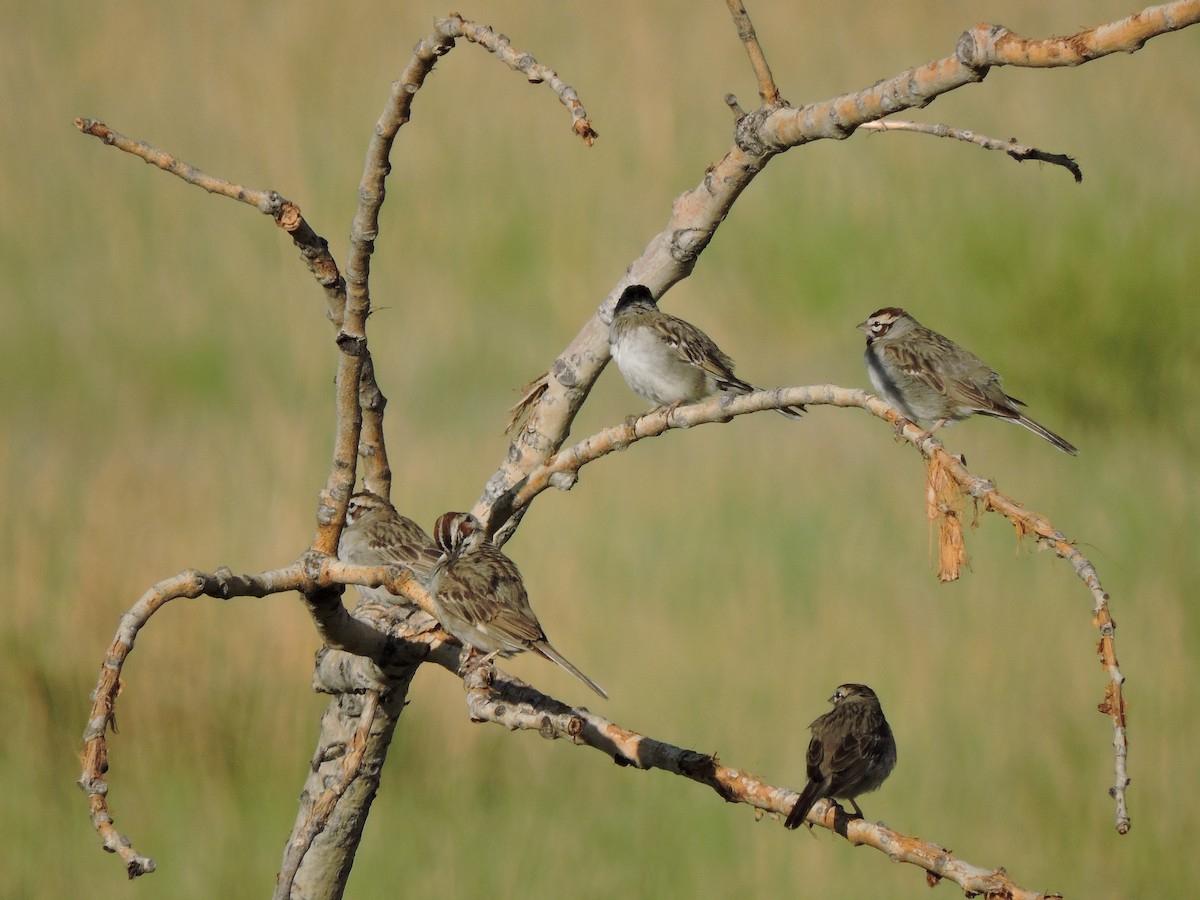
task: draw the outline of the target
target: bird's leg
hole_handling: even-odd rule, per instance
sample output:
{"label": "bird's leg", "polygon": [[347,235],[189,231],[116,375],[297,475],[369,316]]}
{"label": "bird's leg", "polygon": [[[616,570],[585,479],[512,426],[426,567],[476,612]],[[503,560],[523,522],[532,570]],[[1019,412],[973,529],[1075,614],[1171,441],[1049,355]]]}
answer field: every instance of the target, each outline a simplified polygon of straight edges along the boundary
{"label": "bird's leg", "polygon": [[848,839],[848,824],[854,817],[848,814],[840,804],[834,798],[828,798],[829,805],[833,812],[833,830],[838,834]]}
{"label": "bird's leg", "polygon": [[[948,424],[949,419],[943,418],[936,421],[926,433],[930,439],[935,437],[934,432],[940,428]],[[957,457],[962,465],[966,466],[966,459],[964,454],[958,454]]]}
{"label": "bird's leg", "polygon": [[683,404],[683,400],[678,400],[666,407],[666,422],[668,426],[672,426],[672,417],[676,410]]}
{"label": "bird's leg", "polygon": [[459,668],[460,674],[464,674],[473,668],[473,660],[477,651],[473,644],[463,644],[463,649],[460,655],[460,661]]}
{"label": "bird's leg", "polygon": [[477,657],[478,649],[473,645],[468,644],[464,657],[460,665],[462,672],[478,669],[486,666],[494,660],[500,651],[493,651],[485,655]]}
{"label": "bird's leg", "polygon": [[856,798],[847,798],[854,809],[855,815],[851,818],[866,819],[856,801]]}

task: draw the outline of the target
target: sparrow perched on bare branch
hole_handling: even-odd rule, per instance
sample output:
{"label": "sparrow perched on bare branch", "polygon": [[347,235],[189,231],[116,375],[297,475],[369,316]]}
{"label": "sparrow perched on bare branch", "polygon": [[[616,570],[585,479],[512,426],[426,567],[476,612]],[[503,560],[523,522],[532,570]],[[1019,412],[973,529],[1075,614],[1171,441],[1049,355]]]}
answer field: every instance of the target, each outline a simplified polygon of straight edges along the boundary
{"label": "sparrow perched on bare branch", "polygon": [[812,736],[807,751],[806,761],[808,782],[787,817],[784,825],[792,830],[803,823],[817,799],[846,798],[853,805],[857,818],[864,818],[856,800],[857,796],[877,789],[889,775],[896,763],[897,753],[893,736],[874,691],[864,684],[841,684],[829,699],[834,708],[811,723]]}
{"label": "sparrow perched on bare branch", "polygon": [[549,642],[529,603],[521,575],[515,564],[488,539],[481,522],[472,514],[447,512],[435,524],[435,539],[443,554],[431,576],[429,588],[441,625],[467,647],[477,649],[491,656],[509,657],[530,649],[561,666],[606,700],[607,693],[558,652]]}
{"label": "sparrow perched on bare branch", "polygon": [[[624,378],[635,393],[657,406],[674,408],[684,403],[696,402],[719,391],[739,395],[759,389],[733,375],[733,362],[706,334],[689,322],[662,312],[646,285],[634,284],[626,288],[616,303],[610,328],[610,352]],[[776,410],[789,418],[799,418],[804,409],[801,404]]]}
{"label": "sparrow perched on bare branch", "polygon": [[[389,501],[371,491],[360,491],[351,496],[347,511],[346,524],[339,541],[338,556],[342,561],[362,565],[402,565],[412,570],[422,583],[426,582],[441,554],[432,540],[418,524],[397,512]],[[359,594],[378,602],[393,604],[407,602],[381,587],[373,588],[358,586]]]}
{"label": "sparrow perched on bare branch", "polygon": [[906,417],[918,424],[932,420],[932,430],[961,421],[975,414],[987,415],[1024,426],[1065,452],[1075,456],[1079,451],[1066,440],[1024,415],[1018,408],[1023,402],[1005,393],[1000,386],[1000,376],[973,354],[942,335],[920,324],[904,310],[892,307],[878,310],[857,327],[867,335],[865,357],[870,379],[879,394]]}

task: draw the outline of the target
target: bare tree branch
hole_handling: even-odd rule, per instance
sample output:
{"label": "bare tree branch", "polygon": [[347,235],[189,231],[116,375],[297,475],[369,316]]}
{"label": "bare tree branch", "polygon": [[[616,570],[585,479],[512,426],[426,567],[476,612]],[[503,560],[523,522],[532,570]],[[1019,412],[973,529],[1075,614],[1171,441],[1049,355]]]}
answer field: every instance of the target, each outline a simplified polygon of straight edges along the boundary
{"label": "bare tree branch", "polygon": [[[865,391],[829,385],[762,390],[739,396],[719,395],[672,410],[659,409],[623,423],[609,427],[552,456],[517,487],[508,505],[519,511],[549,486],[568,491],[576,484],[581,467],[647,438],[656,437],[668,431],[719,422],[750,413],[793,405],[858,407],[895,425],[897,437],[915,446],[930,463],[930,493],[946,495],[934,487],[939,476],[948,477],[958,492],[964,492],[983,504],[984,509],[1000,513],[1016,527],[1019,536],[1031,535],[1068,561],[1091,594],[1093,623],[1101,634],[1098,650],[1110,680],[1098,710],[1110,717],[1113,727],[1115,781],[1109,792],[1116,803],[1116,830],[1125,835],[1131,826],[1124,792],[1129,782],[1126,766],[1128,752],[1126,710],[1123,692],[1124,677],[1118,666],[1115,649],[1115,625],[1108,608],[1108,596],[1092,563],[1079,551],[1074,541],[1053,526],[1047,518],[1028,509],[999,491],[992,482],[972,474],[960,458],[948,453],[938,439],[907,420],[881,399]],[[949,549],[965,560],[960,527]],[[943,558],[941,580],[951,580],[958,575],[947,575],[947,561]]]}
{"label": "bare tree branch", "polygon": [[[924,107],[943,94],[982,80],[992,67],[1007,65],[1073,66],[1116,52],[1134,52],[1150,38],[1200,22],[1200,0],[1181,0],[1064,38],[1038,40],[1022,38],[1001,26],[980,25],[960,37],[953,56],[904,71],[857,92],[798,107],[765,104],[738,120],[735,145],[706,171],[700,184],[675,198],[669,222],[650,242],[543,376],[546,386],[518,413],[526,416],[501,464],[488,481],[472,511],[496,534],[511,535],[524,511],[507,507],[518,485],[561,448],[576,415],[608,361],[608,325],[615,300],[629,283],[644,283],[657,297],[688,275],[738,197],[776,154],[818,139],[846,139],[862,125],[907,109]],[[740,4],[732,7],[736,20],[745,10]]]}
{"label": "bare tree branch", "polygon": [[779,92],[749,16],[741,0],[726,0],[735,24],[739,38],[744,44],[752,66],[759,82],[759,96],[764,105],[771,106],[781,102]]}
{"label": "bare tree branch", "polygon": [[[722,765],[716,756],[662,742],[618,725],[582,707],[570,707],[509,676],[476,668],[463,679],[472,720],[499,724],[511,730],[531,730],[548,739],[564,739],[574,745],[596,748],[619,764],[643,770],[656,769],[706,785],[726,802],[746,804],[765,813],[786,815],[799,796],[797,791],[772,785],[746,771]],[[976,894],[1025,900],[1047,900],[1061,895],[1028,890],[1015,884],[1003,868],[990,870],[967,863],[940,846],[894,831],[883,824],[848,818],[845,812],[822,798],[811,810],[806,821],[842,835],[854,845],[867,845],[888,855],[894,861],[915,865],[927,871],[931,885],[944,877],[956,883],[970,896]]]}
{"label": "bare tree branch", "polygon": [[325,240],[314,232],[302,215],[298,206],[274,191],[255,190],[208,175],[195,167],[144,142],[132,139],[108,127],[105,123],[89,118],[77,118],[74,124],[82,133],[98,138],[106,144],[115,147],[209,192],[245,203],[270,217],[292,237],[311,273],[325,291],[332,319],[345,304],[345,284]]}
{"label": "bare tree branch", "polygon": [[[107,851],[119,853],[131,878],[154,871],[155,861],[138,853],[131,840],[116,830],[107,804],[108,730],[116,730],[116,702],[124,684],[120,675],[137,637],[150,618],[172,600],[205,596],[223,599],[238,597],[261,597],[294,590],[304,594],[319,633],[327,645],[370,659],[390,668],[411,667],[435,654],[443,665],[454,668],[442,648],[447,636],[428,627],[433,607],[427,591],[408,570],[395,566],[370,567],[350,565],[312,552],[289,567],[253,575],[236,575],[224,567],[211,574],[189,569],[154,585],[121,618],[120,626],[106,654],[92,698],[92,708],[83,737],[82,772],[78,783],[87,796],[92,821]],[[386,627],[391,611],[374,610],[375,615],[350,615],[340,600],[341,586],[350,583],[388,587],[392,592],[406,596],[428,614],[412,628],[405,616],[400,631]]]}
{"label": "bare tree branch", "polygon": [[862,129],[880,132],[905,131],[955,139],[977,145],[986,150],[1000,150],[1019,162],[1030,160],[1042,161],[1063,167],[1070,171],[1077,183],[1082,181],[1082,171],[1074,159],[1064,154],[1049,153],[1021,144],[1014,138],[1003,140],[988,137],[969,130],[956,129],[945,124],[890,120],[863,123]]}
{"label": "bare tree branch", "polygon": [[1117,52],[1133,52],[1141,48],[1147,40],[1200,22],[1200,0],[1183,0],[1148,9],[1117,22],[1101,25],[1064,38],[1034,39],[1022,37],[1001,26],[981,24],[961,35],[953,56],[912,68],[861,91],[795,109],[783,108],[769,111],[747,140],[776,152],[822,138],[843,139],[851,135],[859,126],[905,109],[925,107],[937,97],[971,83],[981,82],[992,68],[1006,65],[1043,68],[1077,66]]}

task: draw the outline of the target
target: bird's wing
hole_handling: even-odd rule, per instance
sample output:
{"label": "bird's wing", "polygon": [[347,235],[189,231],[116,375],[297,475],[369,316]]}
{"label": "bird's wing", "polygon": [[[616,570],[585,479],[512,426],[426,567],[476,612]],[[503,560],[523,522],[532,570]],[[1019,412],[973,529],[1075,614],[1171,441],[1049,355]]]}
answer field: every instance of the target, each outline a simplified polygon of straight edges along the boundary
{"label": "bird's wing", "polygon": [[476,549],[475,554],[483,554],[486,560],[485,580],[478,584],[466,585],[451,566],[439,583],[438,598],[449,615],[469,623],[485,634],[497,637],[509,644],[527,646],[536,641],[545,641],[545,634],[531,608],[518,570],[511,560],[488,544]]}
{"label": "bird's wing", "polygon": [[830,772],[832,780],[835,784],[852,785],[861,782],[875,764],[887,738],[876,728],[871,728],[864,734],[847,733],[834,751],[830,763]]}
{"label": "bird's wing", "polygon": [[881,353],[890,364],[894,366],[908,378],[924,385],[940,394],[946,394],[946,385],[932,354],[923,348],[897,344],[884,344],[880,349]]}
{"label": "bird's wing", "polygon": [[403,516],[398,516],[395,524],[399,541],[390,540],[386,541],[373,539],[369,542],[369,546],[386,562],[405,566],[413,570],[422,581],[427,581],[430,574],[441,554],[431,539],[418,524]]}
{"label": "bird's wing", "polygon": [[1014,418],[1020,415],[1016,407],[1024,403],[1006,394],[1001,387],[999,375],[973,354],[936,333],[930,337],[937,349],[889,344],[881,349],[885,356],[909,378],[925,385],[960,406],[1006,418]]}
{"label": "bird's wing", "polygon": [[674,350],[680,360],[712,376],[723,390],[731,388],[749,392],[754,388],[733,374],[733,360],[721,350],[711,338],[690,322],[665,314],[655,325],[665,342]]}

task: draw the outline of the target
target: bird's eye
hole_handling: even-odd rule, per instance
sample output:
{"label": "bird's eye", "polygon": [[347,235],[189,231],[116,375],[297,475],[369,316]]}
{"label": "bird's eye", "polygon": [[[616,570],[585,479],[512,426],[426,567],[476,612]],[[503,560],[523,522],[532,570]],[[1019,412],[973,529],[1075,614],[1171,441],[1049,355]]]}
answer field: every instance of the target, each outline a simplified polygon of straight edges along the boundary
{"label": "bird's eye", "polygon": [[878,321],[871,323],[870,330],[874,336],[881,336],[889,330],[890,324],[886,322]]}

